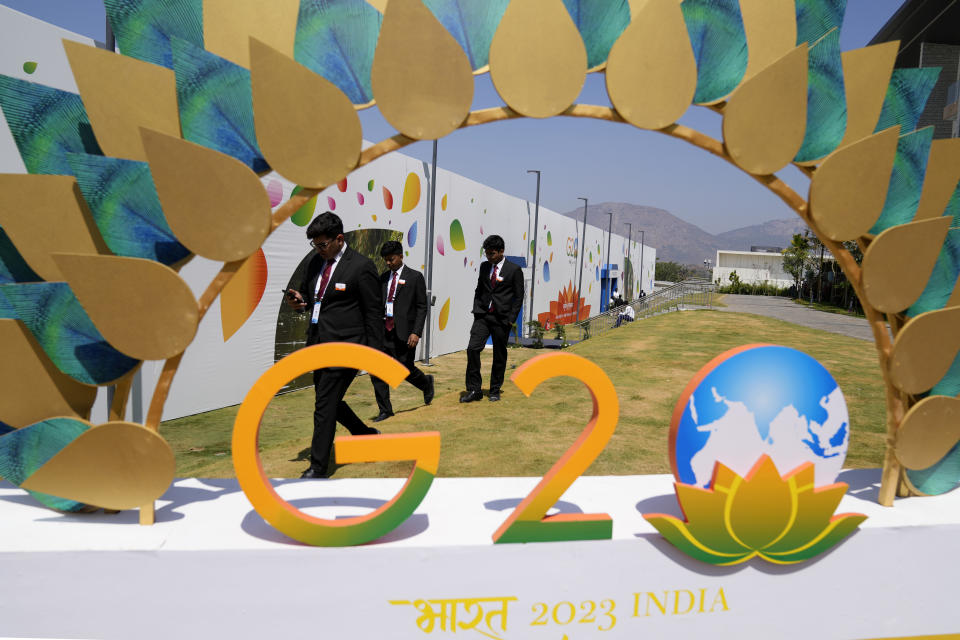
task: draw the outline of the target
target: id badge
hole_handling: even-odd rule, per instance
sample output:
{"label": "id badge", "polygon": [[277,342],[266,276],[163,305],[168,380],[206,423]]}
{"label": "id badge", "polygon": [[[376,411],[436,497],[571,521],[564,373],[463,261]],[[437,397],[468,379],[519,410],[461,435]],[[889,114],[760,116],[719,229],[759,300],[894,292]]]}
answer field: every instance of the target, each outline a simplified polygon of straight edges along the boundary
{"label": "id badge", "polygon": [[316,301],[313,307],[313,310],[311,318],[311,324],[317,324],[321,305],[321,301]]}
{"label": "id badge", "polygon": [[387,302],[385,310],[385,317],[392,318],[394,315],[394,302]]}

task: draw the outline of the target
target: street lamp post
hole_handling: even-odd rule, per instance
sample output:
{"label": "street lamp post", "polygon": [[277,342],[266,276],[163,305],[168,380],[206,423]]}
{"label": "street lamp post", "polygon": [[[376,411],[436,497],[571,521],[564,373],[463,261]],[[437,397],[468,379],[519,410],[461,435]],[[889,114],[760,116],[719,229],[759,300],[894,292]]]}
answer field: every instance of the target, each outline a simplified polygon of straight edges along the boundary
{"label": "street lamp post", "polygon": [[[627,258],[630,258],[632,238],[632,223],[627,222],[629,223],[625,223],[628,228]],[[628,291],[626,301],[627,299],[628,303],[632,296],[632,291]]]}
{"label": "street lamp post", "polygon": [[607,269],[607,284],[608,282],[607,291],[607,300],[612,296],[611,269],[611,253],[612,225],[613,211],[608,211],[609,218],[608,225],[608,236],[607,257],[607,261],[606,265]]}
{"label": "street lamp post", "polygon": [[644,286],[643,279],[643,268],[644,262],[643,264],[644,246],[644,237],[645,233],[644,230],[641,230],[641,245],[640,268],[640,273],[641,291],[644,291],[643,286]]}
{"label": "street lamp post", "polygon": [[536,173],[537,180],[536,185],[536,194],[535,207],[534,226],[533,249],[532,255],[531,286],[529,318],[528,322],[533,322],[534,303],[535,299],[536,266],[536,255],[538,231],[539,226],[538,221],[541,173],[540,170],[527,170],[527,173]]}
{"label": "street lamp post", "polygon": [[587,220],[587,211],[588,199],[581,197],[577,199],[580,199],[584,201],[584,211],[582,237],[583,237],[582,241],[579,247],[578,247],[580,255],[580,264],[577,294],[577,301],[576,322],[580,321],[580,314],[582,295],[583,254],[585,247],[585,240]]}

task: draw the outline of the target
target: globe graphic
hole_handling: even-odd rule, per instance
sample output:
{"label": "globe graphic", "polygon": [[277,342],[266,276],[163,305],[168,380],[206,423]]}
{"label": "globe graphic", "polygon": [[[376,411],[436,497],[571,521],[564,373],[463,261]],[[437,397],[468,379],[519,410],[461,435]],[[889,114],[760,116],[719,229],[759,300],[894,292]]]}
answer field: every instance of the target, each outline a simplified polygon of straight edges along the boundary
{"label": "globe graphic", "polygon": [[670,455],[674,474],[679,482],[705,488],[710,487],[716,462],[721,462],[743,478],[763,454],[769,455],[782,477],[808,461],[815,466],[815,483],[817,487],[833,483],[841,469],[846,455],[849,436],[848,412],[842,392],[833,377],[817,360],[798,350],[776,345],[748,345],[724,352],[702,368],[686,387],[675,408],[670,433]]}

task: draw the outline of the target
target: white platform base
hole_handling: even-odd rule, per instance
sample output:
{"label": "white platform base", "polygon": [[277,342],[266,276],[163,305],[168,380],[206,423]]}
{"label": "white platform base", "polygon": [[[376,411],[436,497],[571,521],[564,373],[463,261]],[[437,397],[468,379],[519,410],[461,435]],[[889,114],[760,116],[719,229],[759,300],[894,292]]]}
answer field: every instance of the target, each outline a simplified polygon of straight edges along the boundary
{"label": "white platform base", "polygon": [[[158,504],[156,526],[139,527],[136,513],[64,515],[41,508],[23,491],[0,483],[0,636],[98,639],[169,638],[541,638],[545,639],[707,637],[768,638],[866,638],[959,632],[960,492],[941,497],[900,500],[892,510],[877,506],[878,470],[845,471],[840,478],[852,487],[838,511],[869,514],[861,529],[826,554],[810,562],[784,567],[758,560],[722,569],[695,561],[675,550],[643,519],[641,513],[679,513],[669,476],[580,477],[558,505],[562,511],[607,512],[614,518],[613,541],[493,545],[489,537],[538,478],[437,479],[415,515],[385,539],[361,547],[340,549],[311,548],[290,540],[261,521],[233,480],[180,479]],[[297,507],[327,517],[358,515],[389,499],[403,482],[399,480],[277,481],[278,492]]]}

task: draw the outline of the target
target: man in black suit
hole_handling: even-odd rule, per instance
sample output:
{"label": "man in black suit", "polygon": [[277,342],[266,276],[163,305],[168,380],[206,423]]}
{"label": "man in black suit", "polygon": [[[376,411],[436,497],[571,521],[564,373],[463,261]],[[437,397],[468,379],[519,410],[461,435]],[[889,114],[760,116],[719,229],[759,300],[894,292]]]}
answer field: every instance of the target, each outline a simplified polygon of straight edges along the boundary
{"label": "man in black suit", "polygon": [[521,268],[504,259],[505,242],[499,235],[491,235],[484,240],[483,247],[487,260],[480,265],[472,312],[474,317],[467,348],[466,393],[460,398],[460,402],[472,402],[482,399],[480,365],[480,355],[485,346],[487,338],[492,336],[493,346],[493,361],[490,378],[489,401],[499,401],[507,357],[507,341],[510,329],[522,306],[524,297],[524,283]]}
{"label": "man in black suit", "polygon": [[[376,268],[371,260],[348,247],[344,240],[342,220],[330,211],[318,215],[308,226],[306,234],[316,253],[308,265],[305,277],[298,290],[288,289],[288,302],[293,308],[311,313],[306,339],[306,346],[331,342],[346,342],[367,345],[380,350],[382,332],[379,289]],[[313,377],[315,388],[314,430],[311,447],[311,465],[300,477],[307,478],[321,478],[330,476],[328,465],[337,422],[341,423],[354,435],[379,434],[378,430],[365,425],[346,403],[343,398],[357,371],[349,368],[325,368],[314,371]]]}
{"label": "man in black suit", "polygon": [[[380,275],[380,288],[384,314],[383,324],[385,352],[403,364],[409,372],[405,380],[421,391],[426,405],[430,404],[434,395],[434,380],[432,375],[426,375],[414,365],[416,347],[423,332],[427,311],[426,285],[422,274],[403,264],[403,248],[399,242],[389,241],[382,246],[380,253],[389,269]],[[380,414],[372,421],[379,422],[393,416],[389,386],[377,377],[371,377]]]}

